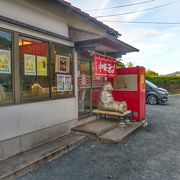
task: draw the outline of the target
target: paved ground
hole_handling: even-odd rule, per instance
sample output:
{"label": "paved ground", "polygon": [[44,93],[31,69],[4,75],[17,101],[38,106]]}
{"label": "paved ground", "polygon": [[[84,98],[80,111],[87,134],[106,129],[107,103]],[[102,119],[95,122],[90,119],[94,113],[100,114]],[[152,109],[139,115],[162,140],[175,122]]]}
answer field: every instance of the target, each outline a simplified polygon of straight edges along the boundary
{"label": "paved ground", "polygon": [[126,139],[121,143],[117,145],[108,145],[95,142],[86,142],[76,148],[69,153],[54,161],[29,173],[18,179],[21,180],[90,180],[107,180],[111,179],[124,180],[180,180],[180,96],[171,96],[168,105],[147,106],[147,118],[149,122],[149,126],[140,130]]}

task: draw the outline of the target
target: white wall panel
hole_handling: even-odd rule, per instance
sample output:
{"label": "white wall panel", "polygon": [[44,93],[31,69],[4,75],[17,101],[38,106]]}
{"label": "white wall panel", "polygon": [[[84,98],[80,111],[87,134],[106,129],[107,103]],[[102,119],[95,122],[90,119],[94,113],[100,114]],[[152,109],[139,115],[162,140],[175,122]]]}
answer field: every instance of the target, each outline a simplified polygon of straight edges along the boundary
{"label": "white wall panel", "polygon": [[0,0],[0,11],[1,15],[18,21],[37,27],[41,28],[45,30],[49,31],[68,37],[68,28],[67,24],[63,22],[63,20],[59,17],[47,11],[43,10],[43,8],[34,6],[24,1],[14,0]]}
{"label": "white wall panel", "polygon": [[18,111],[17,106],[11,106],[7,107],[0,107],[0,141],[6,139],[10,137],[13,137],[17,135],[19,130],[19,126],[18,122],[19,118],[19,114]]}
{"label": "white wall panel", "polygon": [[1,107],[0,110],[0,141],[20,135],[35,131],[58,124],[64,122],[77,119],[76,106],[76,99],[74,98],[69,98],[67,99],[62,99],[49,101],[45,101],[34,103],[25,104],[17,105],[6,107]]}

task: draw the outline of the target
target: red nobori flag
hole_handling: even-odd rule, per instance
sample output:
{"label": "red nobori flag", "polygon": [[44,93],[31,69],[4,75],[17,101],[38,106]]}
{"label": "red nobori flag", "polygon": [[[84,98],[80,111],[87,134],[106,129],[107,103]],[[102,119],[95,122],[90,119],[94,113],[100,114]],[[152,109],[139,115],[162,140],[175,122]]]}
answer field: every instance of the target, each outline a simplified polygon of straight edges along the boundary
{"label": "red nobori flag", "polygon": [[94,55],[94,63],[95,75],[97,76],[112,77],[116,76],[117,75],[116,68],[116,59],[114,58],[109,57],[101,55],[95,54]]}

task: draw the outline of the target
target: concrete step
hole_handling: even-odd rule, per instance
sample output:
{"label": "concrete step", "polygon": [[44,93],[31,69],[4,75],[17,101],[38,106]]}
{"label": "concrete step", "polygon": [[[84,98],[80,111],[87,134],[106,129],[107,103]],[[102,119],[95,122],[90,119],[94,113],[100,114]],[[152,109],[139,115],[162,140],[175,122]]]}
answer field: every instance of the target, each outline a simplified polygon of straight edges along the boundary
{"label": "concrete step", "polygon": [[99,136],[115,128],[116,126],[117,128],[118,123],[116,122],[110,121],[112,120],[108,120],[98,119],[100,120],[96,120],[82,125],[74,127],[74,128],[71,129],[74,131],[75,131],[91,134],[97,136]]}
{"label": "concrete step", "polygon": [[54,140],[50,142],[40,146],[32,149],[28,151],[17,155],[7,159],[0,162],[0,179],[13,179],[17,176],[24,174],[38,166],[42,165],[52,160],[69,151],[73,148],[75,147],[75,145],[79,144],[85,140],[86,140],[86,136],[71,133],[69,134]]}
{"label": "concrete step", "polygon": [[98,138],[101,142],[110,143],[118,143],[126,137],[132,133],[136,130],[143,126],[143,123],[141,122],[127,122],[127,125],[123,125],[119,124],[117,127],[106,133],[101,136],[98,137]]}

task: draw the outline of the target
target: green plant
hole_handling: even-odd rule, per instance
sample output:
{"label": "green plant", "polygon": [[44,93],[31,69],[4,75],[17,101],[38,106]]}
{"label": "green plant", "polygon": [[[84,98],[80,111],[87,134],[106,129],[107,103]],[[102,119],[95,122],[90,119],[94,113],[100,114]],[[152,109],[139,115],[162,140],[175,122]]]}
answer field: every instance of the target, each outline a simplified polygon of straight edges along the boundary
{"label": "green plant", "polygon": [[180,77],[176,76],[147,76],[146,79],[158,86],[166,89],[170,92],[169,93],[175,94],[180,92]]}

